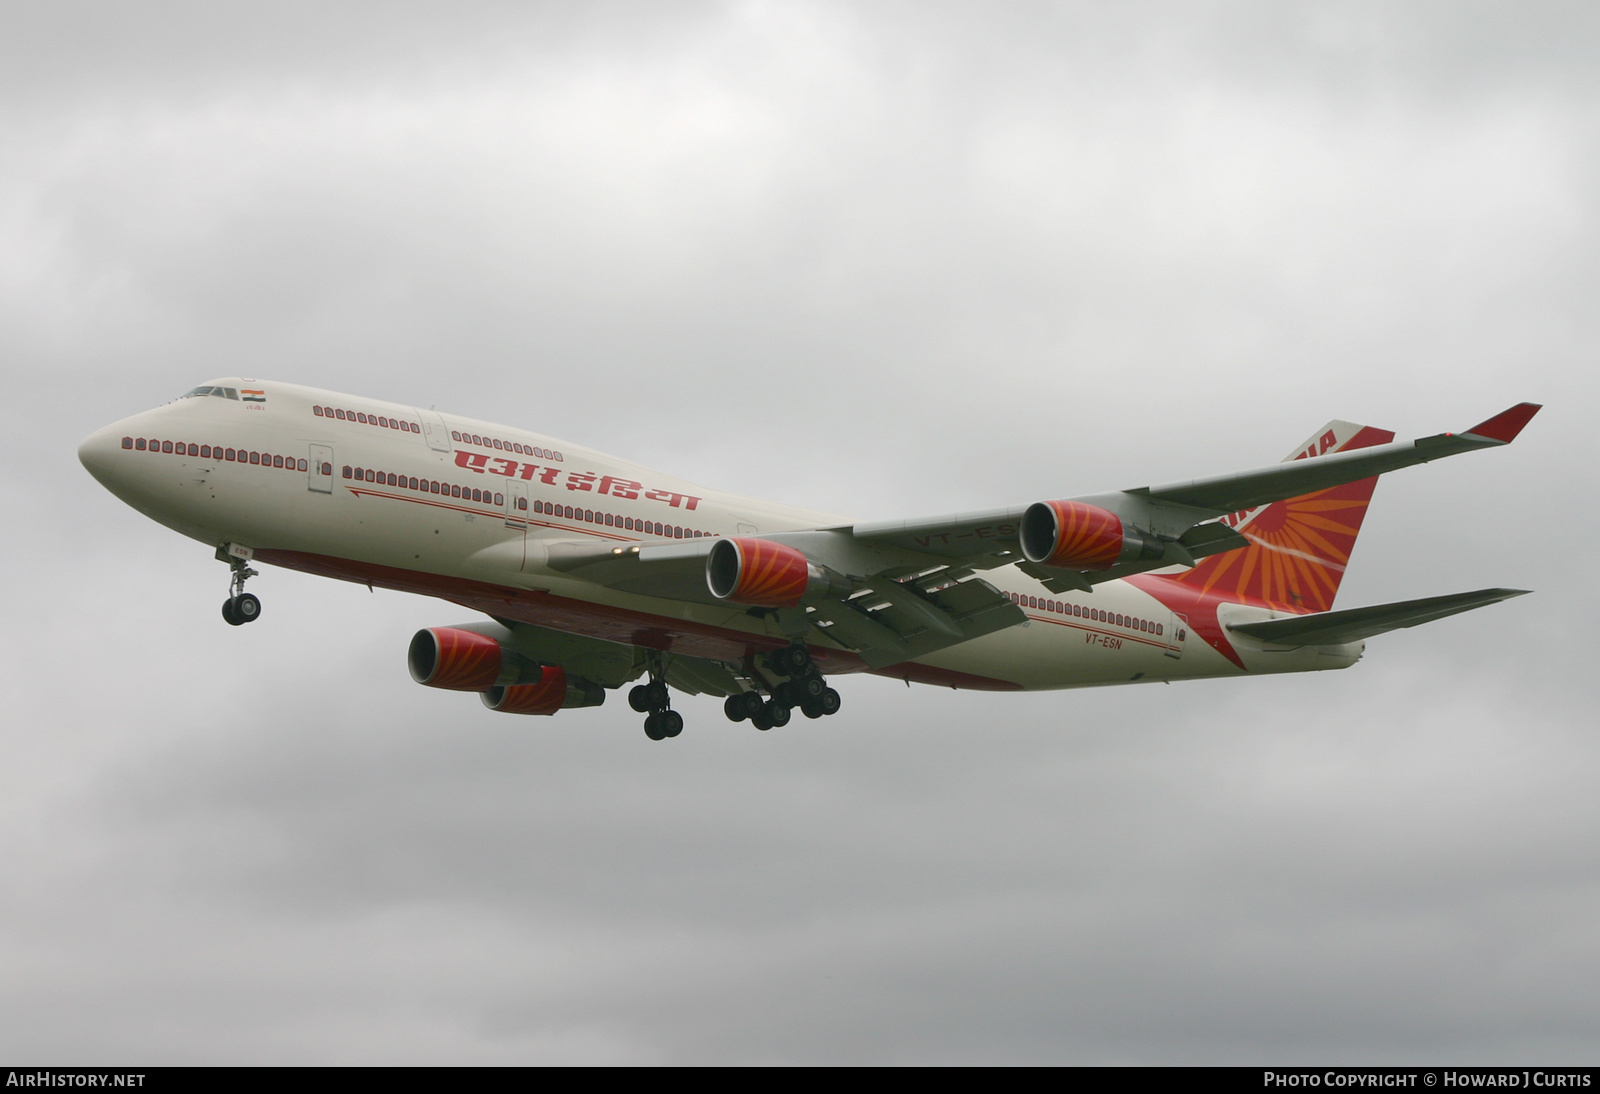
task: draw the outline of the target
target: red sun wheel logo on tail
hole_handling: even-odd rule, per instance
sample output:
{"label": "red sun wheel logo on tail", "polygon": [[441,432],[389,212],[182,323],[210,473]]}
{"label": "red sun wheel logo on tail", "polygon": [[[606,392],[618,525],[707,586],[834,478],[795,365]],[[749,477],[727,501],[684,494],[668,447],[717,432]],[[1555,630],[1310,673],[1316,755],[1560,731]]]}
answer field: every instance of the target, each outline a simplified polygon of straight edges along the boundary
{"label": "red sun wheel logo on tail", "polygon": [[[1249,603],[1285,612],[1306,613],[1330,611],[1378,479],[1372,477],[1230,515],[1223,520],[1250,541],[1251,546],[1205,558],[1192,569],[1176,575],[1137,574],[1127,579],[1185,619],[1195,633],[1241,668],[1245,666],[1216,619],[1218,603]],[[1295,450],[1284,462],[1390,443],[1395,435],[1389,431],[1340,421],[1332,422]]]}

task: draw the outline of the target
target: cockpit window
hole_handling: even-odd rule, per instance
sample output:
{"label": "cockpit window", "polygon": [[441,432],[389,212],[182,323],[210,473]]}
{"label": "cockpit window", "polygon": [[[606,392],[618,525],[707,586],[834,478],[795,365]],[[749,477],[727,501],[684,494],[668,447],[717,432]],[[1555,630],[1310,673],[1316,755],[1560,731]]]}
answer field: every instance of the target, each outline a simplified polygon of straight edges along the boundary
{"label": "cockpit window", "polygon": [[209,396],[231,399],[239,402],[239,395],[238,390],[230,387],[214,386],[199,386],[184,394],[182,398]]}

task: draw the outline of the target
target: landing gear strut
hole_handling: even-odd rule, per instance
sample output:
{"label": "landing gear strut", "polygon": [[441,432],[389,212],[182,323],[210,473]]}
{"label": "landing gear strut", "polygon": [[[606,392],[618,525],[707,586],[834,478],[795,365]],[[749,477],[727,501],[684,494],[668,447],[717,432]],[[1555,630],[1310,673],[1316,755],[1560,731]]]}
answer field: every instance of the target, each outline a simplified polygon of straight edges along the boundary
{"label": "landing gear strut", "polygon": [[259,572],[249,567],[245,559],[231,558],[230,596],[222,606],[223,619],[230,625],[237,626],[255,621],[260,616],[261,604],[257,597],[243,591],[245,581],[254,576],[259,576]]}
{"label": "landing gear strut", "polygon": [[842,702],[837,691],[828,686],[803,643],[796,642],[785,648],[774,651],[764,659],[765,666],[773,675],[788,676],[788,680],[771,687],[771,700],[763,701],[757,691],[742,692],[729,697],[725,702],[725,714],[733,722],[748,720],[759,730],[781,727],[789,722],[792,709],[797,707],[809,718],[815,719],[837,713]]}
{"label": "landing gear strut", "polygon": [[653,741],[678,736],[683,730],[683,718],[679,713],[670,709],[670,694],[663,680],[656,678],[647,683],[636,686],[630,690],[628,700],[631,707],[637,712],[648,714],[644,723],[645,734]]}

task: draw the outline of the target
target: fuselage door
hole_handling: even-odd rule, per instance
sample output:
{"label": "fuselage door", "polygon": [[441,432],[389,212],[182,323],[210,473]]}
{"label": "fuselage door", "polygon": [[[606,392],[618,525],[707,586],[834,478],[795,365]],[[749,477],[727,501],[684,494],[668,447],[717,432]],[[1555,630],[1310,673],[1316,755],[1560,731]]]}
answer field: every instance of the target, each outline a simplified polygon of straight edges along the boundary
{"label": "fuselage door", "polygon": [[452,448],[448,429],[442,418],[432,410],[418,410],[417,412],[422,423],[426,441],[431,449],[442,452],[450,452]]}
{"label": "fuselage door", "polygon": [[1185,617],[1170,612],[1167,623],[1166,646],[1165,655],[1175,659],[1181,658],[1188,630],[1188,624]]}
{"label": "fuselage door", "polygon": [[333,450],[331,446],[316,444],[310,444],[310,460],[308,474],[308,489],[313,492],[332,493],[333,479]]}
{"label": "fuselage door", "polygon": [[511,479],[506,482],[507,491],[506,498],[505,525],[509,528],[525,531],[528,525],[529,502],[528,495],[528,482],[520,480]]}

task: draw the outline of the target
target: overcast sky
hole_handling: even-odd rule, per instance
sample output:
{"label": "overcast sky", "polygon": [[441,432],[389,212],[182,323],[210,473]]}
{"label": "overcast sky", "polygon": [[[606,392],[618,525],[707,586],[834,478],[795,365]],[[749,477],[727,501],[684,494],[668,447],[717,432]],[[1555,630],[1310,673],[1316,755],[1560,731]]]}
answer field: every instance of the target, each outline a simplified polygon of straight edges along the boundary
{"label": "overcast sky", "polygon": [[[8,4],[0,44],[0,355],[12,442],[1,447],[0,1058],[25,1063],[1600,1062],[1600,907],[1595,346],[1600,343],[1600,9],[1593,4],[1323,4]],[[1330,417],[1421,435],[1465,428],[1522,399],[1547,405],[1514,446],[1401,472],[1380,483],[1339,607],[1505,585],[1537,594],[1371,642],[1361,665],[1327,674],[996,697],[841,677],[842,714],[761,735],[691,698],[682,738],[650,743],[626,703],[521,720],[410,682],[403,653],[415,628],[472,619],[456,606],[268,569],[259,625],[225,626],[226,568],[101,490],[74,457],[92,430],[228,373],[311,384],[538,429],[718,487],[875,520],[1144,485],[1272,462]]]}

